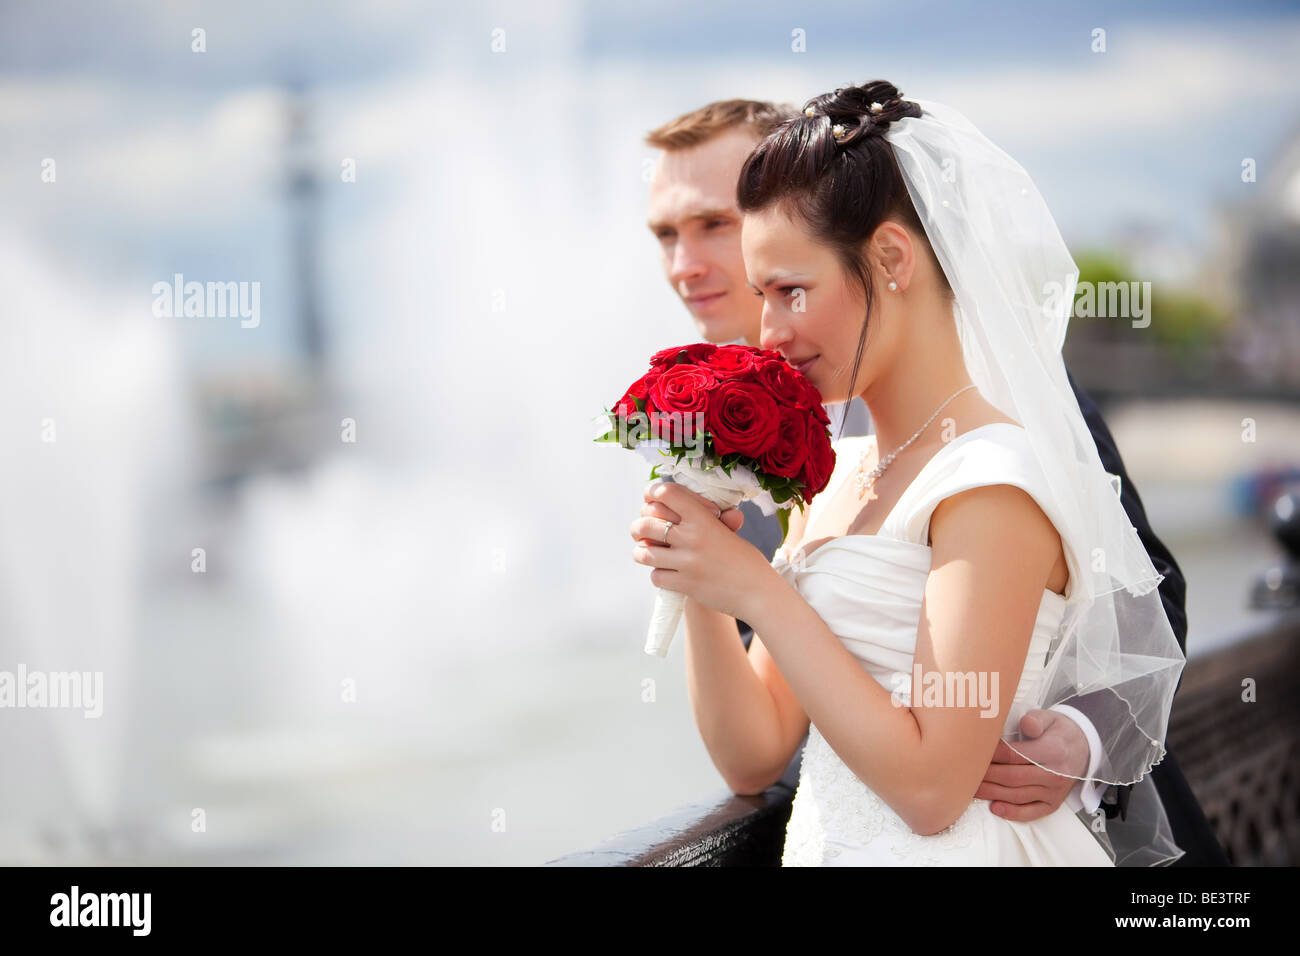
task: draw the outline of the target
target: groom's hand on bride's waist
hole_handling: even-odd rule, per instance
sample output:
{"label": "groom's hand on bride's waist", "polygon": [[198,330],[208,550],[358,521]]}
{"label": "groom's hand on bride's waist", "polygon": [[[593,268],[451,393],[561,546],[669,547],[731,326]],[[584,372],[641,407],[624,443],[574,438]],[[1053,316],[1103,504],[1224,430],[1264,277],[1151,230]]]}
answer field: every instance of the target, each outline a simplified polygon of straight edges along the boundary
{"label": "groom's hand on bride's waist", "polygon": [[[1015,749],[1000,740],[984,779],[974,798],[990,800],[992,813],[1019,822],[1028,822],[1042,818],[1056,811],[1088,769],[1089,749],[1086,735],[1072,719],[1053,711],[1031,710],[1022,718],[1019,730],[1026,739],[1015,742]],[[1071,776],[1055,773],[1043,767],[1051,767]]]}

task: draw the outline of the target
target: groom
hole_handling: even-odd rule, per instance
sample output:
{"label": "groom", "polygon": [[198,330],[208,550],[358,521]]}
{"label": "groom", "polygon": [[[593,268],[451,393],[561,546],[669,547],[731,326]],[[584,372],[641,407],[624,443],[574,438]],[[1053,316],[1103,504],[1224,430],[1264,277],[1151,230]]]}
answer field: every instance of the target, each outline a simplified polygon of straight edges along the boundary
{"label": "groom", "polygon": [[[762,300],[748,291],[740,240],[742,217],[736,206],[736,182],[746,156],[763,137],[797,113],[796,107],[749,100],[711,102],[648,133],[645,143],[661,151],[650,188],[648,225],[659,243],[664,274],[693,316],[699,336],[710,342],[759,345]],[[1100,805],[1108,818],[1126,815],[1130,787],[1114,788],[1114,803],[1102,801],[1103,787],[1090,780],[1074,782],[1030,763],[1001,743],[975,797],[991,800],[993,811],[1010,820],[1028,821],[1047,816],[1063,804],[1093,813]],[[1151,530],[1141,502],[1126,473],[1114,441],[1095,404],[1066,372],[1105,469],[1121,479],[1121,502],[1158,572],[1164,575],[1159,591],[1174,634],[1185,654],[1185,582],[1172,556]],[[1175,842],[1185,853],[1174,865],[1229,865],[1227,860],[1171,752],[1150,773],[1170,823]],[[1100,740],[1087,716],[1075,707],[1060,705],[1049,710],[1032,710],[1022,721],[1020,730],[1033,746],[1067,748],[1078,774],[1095,768]],[[764,516],[752,502],[743,502],[744,522],[739,532],[770,560],[783,539],[776,518]],[[866,405],[858,397],[828,406],[832,437],[851,436],[871,433]],[[795,789],[802,755],[801,745],[781,781]],[[746,649],[753,630],[738,621]]]}

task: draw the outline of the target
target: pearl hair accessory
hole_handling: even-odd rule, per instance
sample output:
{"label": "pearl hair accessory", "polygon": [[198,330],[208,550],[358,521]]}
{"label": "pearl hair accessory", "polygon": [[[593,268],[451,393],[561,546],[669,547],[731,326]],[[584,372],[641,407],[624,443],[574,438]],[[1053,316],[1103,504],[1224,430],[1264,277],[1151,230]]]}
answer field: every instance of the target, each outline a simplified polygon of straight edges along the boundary
{"label": "pearl hair accessory", "polygon": [[[845,126],[841,124],[835,124],[832,128],[832,135],[837,141],[841,139],[846,135],[847,131]],[[868,109],[869,113],[873,115],[877,115],[883,112],[884,106],[879,102],[872,102]],[[804,115],[811,118],[818,114],[814,106],[810,105],[803,110]]]}

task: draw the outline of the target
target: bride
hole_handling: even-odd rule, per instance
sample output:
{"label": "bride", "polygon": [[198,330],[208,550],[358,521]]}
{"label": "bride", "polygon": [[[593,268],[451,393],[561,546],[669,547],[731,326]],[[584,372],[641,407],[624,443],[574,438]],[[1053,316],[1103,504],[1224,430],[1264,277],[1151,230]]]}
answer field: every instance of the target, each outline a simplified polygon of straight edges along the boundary
{"label": "bride", "polygon": [[[652,567],[652,584],[686,594],[686,666],[693,711],[710,756],[733,791],[756,794],[777,781],[806,732],[808,740],[787,832],[782,865],[1111,865],[1119,852],[1166,863],[1179,854],[1159,800],[1133,809],[1120,833],[1067,807],[1027,824],[998,817],[974,794],[1001,739],[1014,749],[1021,715],[1087,694],[1102,702],[1100,781],[1134,784],[1161,758],[1170,702],[1184,661],[1155,590],[1160,579],[1126,517],[1068,385],[1060,352],[1078,274],[1045,205],[1025,172],[955,111],[937,103],[905,101],[890,83],[879,81],[818,96],[749,154],[738,185],[745,267],[753,291],[764,298],[761,342],[804,372],[828,403],[862,396],[876,434],[839,440],[834,475],[803,513],[793,511],[785,544],[771,562],[736,534],[739,512],[723,512],[679,484],[655,483],[632,530],[635,561]],[[756,632],[748,651],[735,639],[735,617]]]}

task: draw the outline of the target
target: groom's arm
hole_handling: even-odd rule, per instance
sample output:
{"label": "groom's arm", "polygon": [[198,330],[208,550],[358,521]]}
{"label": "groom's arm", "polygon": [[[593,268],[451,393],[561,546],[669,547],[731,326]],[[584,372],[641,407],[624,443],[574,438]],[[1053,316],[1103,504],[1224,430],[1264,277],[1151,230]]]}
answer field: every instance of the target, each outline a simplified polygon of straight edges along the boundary
{"label": "groom's arm", "polygon": [[[1115,694],[1103,690],[1069,699],[1048,709],[1064,714],[1078,727],[1085,738],[1088,757],[1086,770],[1080,780],[1071,788],[1064,801],[1074,812],[1083,809],[1089,814],[1095,813],[1102,804],[1102,795],[1109,785],[1096,777],[1106,747],[1104,742],[1116,739],[1129,731],[1129,710]],[[1123,811],[1127,803],[1127,795],[1121,801],[1119,810]],[[1112,808],[1106,815],[1115,815]]]}
{"label": "groom's arm", "polygon": [[[1082,809],[1089,814],[1095,813],[1101,804],[1105,784],[1100,784],[1095,778],[1100,762],[1102,747],[1100,738],[1094,725],[1088,717],[1076,707],[1069,704],[1057,704],[1048,709],[1061,713],[1073,721],[1083,733],[1087,741],[1088,758],[1087,767],[1083,778],[1069,790],[1064,802],[1072,810],[1076,812]],[[1073,698],[1073,703],[1082,703],[1078,698]]]}

